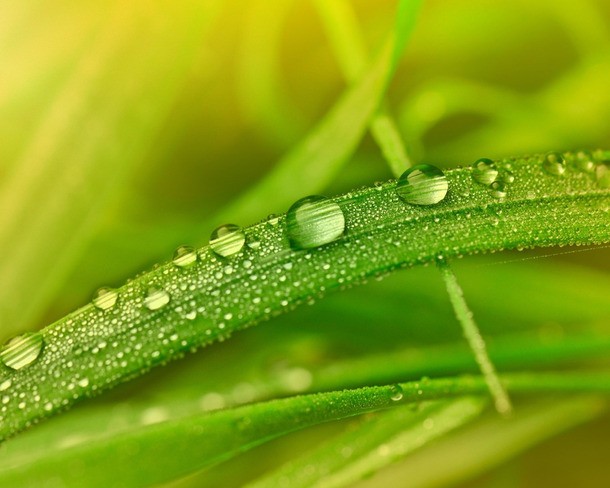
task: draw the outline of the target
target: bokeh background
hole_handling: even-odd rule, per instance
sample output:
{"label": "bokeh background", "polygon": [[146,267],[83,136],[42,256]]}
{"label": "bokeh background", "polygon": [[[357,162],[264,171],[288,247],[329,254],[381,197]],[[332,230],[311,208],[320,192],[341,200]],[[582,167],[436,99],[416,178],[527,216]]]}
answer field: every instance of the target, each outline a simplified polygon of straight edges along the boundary
{"label": "bokeh background", "polygon": [[[99,285],[119,286],[130,277],[171,256],[172,249],[181,244],[204,245],[222,209],[271,171],[275,163],[308,133],[351,84],[344,78],[333,40],[338,28],[354,29],[362,45],[373,57],[393,26],[395,0],[347,0],[339,24],[322,16],[319,0],[206,0],[142,1],[7,0],[0,3],[0,256],[0,335],[5,339],[21,331],[39,328],[86,303]],[[386,102],[414,161],[449,167],[470,164],[480,157],[494,158],[538,152],[610,147],[610,4],[607,0],[555,1],[427,0],[387,93]],[[248,376],[293,365],[359,355],[370,350],[459,340],[460,334],[437,276],[427,270],[412,270],[371,286],[366,293],[353,291],[243,333],[204,356],[199,354],[100,399],[108,402],[156,395],[155,389],[176,385],[199,394],[249,380],[241,367],[219,367],[256,346]],[[532,330],[553,335],[584,320],[540,296],[517,313],[514,304],[528,302],[529,293],[568,266],[585,281],[607,291],[610,254],[603,250],[488,268],[464,262],[462,275],[483,329],[496,333]],[[609,450],[610,421],[588,425],[544,444],[467,486],[601,486],[610,484],[603,453]],[[273,443],[181,486],[239,486],[282,460],[283,452],[314,445],[336,428],[331,426]],[[331,195],[392,176],[370,134],[365,136],[330,184],[319,191]],[[593,300],[587,322],[603,323],[608,311]],[[259,218],[285,210],[270,195]],[[213,378],[198,385],[179,379],[203,370]],[[573,296],[577,289],[552,289],[554,296]],[[416,325],[400,329],[400,321],[415,320]],[[295,180],[294,199],[303,197]]]}

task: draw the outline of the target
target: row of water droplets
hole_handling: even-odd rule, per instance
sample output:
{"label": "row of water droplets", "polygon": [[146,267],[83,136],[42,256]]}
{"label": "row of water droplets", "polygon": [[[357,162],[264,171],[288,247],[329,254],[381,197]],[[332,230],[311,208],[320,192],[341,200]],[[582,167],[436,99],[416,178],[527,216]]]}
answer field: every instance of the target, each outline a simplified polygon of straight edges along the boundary
{"label": "row of water droplets", "polygon": [[[284,223],[285,237],[293,250],[310,250],[339,240],[347,232],[346,215],[341,205],[336,201],[319,196],[309,196],[294,203],[287,212]],[[444,200],[449,190],[449,182],[445,174],[435,166],[424,164],[411,167],[394,184],[395,191],[400,200],[410,205],[421,206],[434,205]],[[244,229],[234,224],[225,224],[214,230],[210,236],[209,249],[222,265],[222,271],[217,271],[215,277],[219,280],[233,272],[232,261],[237,256],[244,256],[244,248],[255,254],[260,251],[261,262],[265,259],[259,237],[248,235]],[[545,172],[552,177],[561,177],[570,166],[584,174],[594,175],[600,188],[610,188],[610,166],[607,153],[598,151],[592,154],[583,152],[572,154],[549,153],[539,158]],[[10,340],[0,351],[0,361],[10,370],[21,370],[36,362],[45,349],[44,335],[40,332],[23,334]],[[479,159],[473,165],[470,172],[472,179],[487,190],[490,196],[497,200],[505,198],[515,180],[509,160],[499,165],[488,159]],[[161,286],[151,286],[139,301],[145,308],[152,312],[164,309],[172,300],[172,291]],[[102,314],[111,313],[119,302],[121,293],[117,290],[105,287],[98,290],[92,301],[93,306]],[[172,264],[175,269],[187,269],[196,265],[207,248],[199,251],[189,246],[180,246],[174,253]],[[192,320],[205,311],[204,306],[184,311],[184,318]],[[0,382],[0,393],[8,390],[13,382],[8,376]],[[216,323],[221,330],[233,316],[231,312],[221,314],[223,321]],[[89,385],[88,377],[78,377],[74,383],[84,389]],[[254,258],[248,256],[240,261],[243,268],[252,268]],[[278,227],[281,217],[270,217],[266,224],[271,227]],[[0,399],[4,406],[11,400],[6,394]],[[172,341],[179,337],[175,333],[168,337]],[[284,269],[289,270],[292,263],[284,263]],[[253,297],[253,303],[257,303],[258,297]],[[282,249],[270,249],[275,253]],[[128,364],[124,360],[119,365]],[[216,289],[210,294],[215,295]],[[181,285],[181,290],[187,286]]]}

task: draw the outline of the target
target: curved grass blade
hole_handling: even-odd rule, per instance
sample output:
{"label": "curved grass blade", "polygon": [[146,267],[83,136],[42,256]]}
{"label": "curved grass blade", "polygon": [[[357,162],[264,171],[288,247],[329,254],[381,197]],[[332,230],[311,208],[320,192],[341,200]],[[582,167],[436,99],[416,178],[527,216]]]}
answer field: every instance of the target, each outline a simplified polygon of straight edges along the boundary
{"label": "curved grass blade", "polygon": [[247,488],[277,488],[288,485],[292,488],[337,488],[349,486],[428,444],[434,440],[475,419],[482,410],[486,402],[479,398],[467,397],[448,402],[422,403],[415,413],[411,408],[394,409],[380,414],[354,429],[338,436],[330,442],[290,463],[276,471],[247,486]]}
{"label": "curved grass blade", "polygon": [[363,75],[360,80],[341,97],[326,115],[306,137],[278,162],[274,170],[254,187],[225,209],[217,217],[218,221],[229,221],[237,215],[248,222],[273,211],[268,202],[269,195],[273,195],[274,204],[288,206],[295,199],[293,182],[298,181],[301,195],[318,192],[328,184],[352,154],[362,137],[371,117],[377,108],[394,73],[396,65],[414,25],[419,2],[401,0],[394,29],[372,64],[370,70]]}
{"label": "curved grass blade", "polygon": [[584,173],[576,168],[576,155],[566,155],[568,169],[560,177],[546,172],[540,156],[503,161],[498,164],[501,172],[510,171],[514,179],[501,198],[473,180],[469,168],[446,172],[450,192],[443,201],[433,206],[406,205],[396,194],[394,182],[349,193],[332,200],[344,213],[347,232],[333,243],[309,250],[291,249],[286,235],[284,215],[250,227],[245,232],[246,245],[232,257],[220,257],[207,246],[199,250],[198,261],[186,268],[167,263],[121,287],[108,307],[88,305],[41,331],[45,346],[40,355],[25,368],[14,370],[2,365],[0,383],[8,382],[2,396],[6,398],[1,411],[0,436],[6,437],[61,408],[142,373],[198,347],[226,338],[233,332],[293,308],[299,304],[332,290],[363,281],[366,277],[406,266],[432,262],[441,254],[448,258],[465,254],[513,248],[541,247],[554,245],[603,243],[610,241],[610,227],[606,225],[610,206],[610,190],[599,185],[593,173]]}
{"label": "curved grass blade", "polygon": [[[177,92],[199,47],[214,3],[190,1],[162,13],[138,1],[128,7],[122,2],[115,2],[92,47],[86,51],[34,131],[32,138],[0,191],[0,254],[5,257],[0,263],[0,320],[3,338],[30,327],[49,303],[55,290],[70,270],[106,206],[137,164],[141,163]],[[171,14],[172,22],[158,24],[157,17]]]}
{"label": "curved grass blade", "polygon": [[[46,479],[60,479],[69,486],[109,487],[114,486],[144,486],[169,480],[223,461],[281,435],[318,424],[401,405],[487,393],[487,385],[482,377],[463,377],[397,384],[404,394],[400,400],[396,396],[397,385],[372,387],[299,396],[209,413],[201,412],[206,409],[196,400],[186,405],[181,402],[173,402],[162,405],[147,404],[142,406],[125,405],[112,410],[103,405],[93,405],[94,413],[83,409],[71,424],[72,429],[68,435],[63,427],[52,429],[50,423],[3,444],[0,448],[3,462],[0,472],[0,482],[7,486],[37,487]],[[610,393],[610,379],[608,375],[523,374],[502,377],[504,382],[512,393],[566,393],[585,392]]]}

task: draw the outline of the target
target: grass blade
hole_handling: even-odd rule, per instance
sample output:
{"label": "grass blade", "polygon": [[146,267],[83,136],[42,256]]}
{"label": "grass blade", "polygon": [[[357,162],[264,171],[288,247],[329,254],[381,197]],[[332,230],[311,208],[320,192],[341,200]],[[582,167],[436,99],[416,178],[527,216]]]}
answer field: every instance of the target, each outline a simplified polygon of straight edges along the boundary
{"label": "grass blade", "polygon": [[368,477],[377,471],[425,446],[434,440],[471,421],[480,413],[485,402],[478,398],[467,397],[450,402],[422,404],[416,413],[409,409],[395,409],[380,414],[362,425],[341,435],[317,449],[308,453],[276,471],[249,485],[248,488],[279,488],[288,484],[292,488],[337,488],[349,486],[363,478]]}
{"label": "grass blade", "polygon": [[[209,247],[201,248],[197,265],[186,268],[167,263],[127,284],[118,291],[116,301],[106,310],[88,305],[43,330],[44,351],[28,367],[15,371],[2,367],[0,383],[8,381],[4,396],[8,399],[1,414],[0,435],[5,437],[79,399],[99,392],[215,340],[226,338],[233,332],[287,310],[324,292],[361,281],[368,276],[405,266],[434,261],[441,252],[447,259],[457,255],[510,248],[609,242],[610,230],[605,224],[610,203],[610,190],[599,186],[594,176],[569,169],[561,178],[545,173],[539,156],[510,162],[514,181],[503,199],[499,200],[472,180],[469,168],[446,172],[450,190],[446,199],[436,205],[425,207],[407,206],[395,195],[395,182],[354,192],[335,199],[345,216],[348,233],[335,243],[308,251],[290,248],[284,228],[285,221],[282,217],[248,227],[246,240],[260,243],[254,248],[245,245],[240,256],[232,260],[220,259]],[[569,155],[567,161],[570,166],[575,160]]]}

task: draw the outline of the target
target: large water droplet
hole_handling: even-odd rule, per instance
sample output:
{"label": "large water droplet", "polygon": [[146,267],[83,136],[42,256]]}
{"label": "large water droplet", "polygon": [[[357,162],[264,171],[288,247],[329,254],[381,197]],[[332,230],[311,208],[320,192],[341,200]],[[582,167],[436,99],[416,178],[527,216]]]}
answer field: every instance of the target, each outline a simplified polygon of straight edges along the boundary
{"label": "large water droplet", "polygon": [[543,166],[546,172],[552,175],[558,176],[564,174],[566,167],[565,160],[561,154],[557,152],[550,152],[545,155],[543,162]]}
{"label": "large water droplet", "polygon": [[430,205],[438,203],[445,198],[448,190],[448,183],[445,175],[440,169],[434,166],[426,164],[421,164],[410,168],[401,175],[396,184],[396,190],[399,197],[404,201],[408,203],[420,205]]}
{"label": "large water droplet", "polygon": [[13,338],[0,352],[0,360],[8,367],[15,370],[19,370],[31,364],[39,357],[44,346],[44,341],[41,333],[27,333]]}
{"label": "large water droplet", "polygon": [[178,266],[183,268],[188,267],[195,263],[197,259],[197,254],[194,248],[190,246],[180,246],[175,250],[172,261],[174,265]]}
{"label": "large water droplet", "polygon": [[151,288],[148,293],[144,300],[144,305],[150,310],[156,310],[161,308],[167,304],[170,300],[170,296],[166,291],[159,289]]}
{"label": "large water droplet", "polygon": [[500,199],[505,198],[507,194],[506,188],[506,184],[502,181],[496,179],[489,187],[489,192],[492,197]]}
{"label": "large water droplet", "polygon": [[485,158],[481,158],[474,163],[473,168],[472,175],[473,179],[479,183],[483,184],[487,186],[491,184],[496,178],[498,174],[498,170],[495,164],[492,160]]}
{"label": "large water droplet", "polygon": [[337,240],[345,232],[345,217],[339,205],[322,196],[309,196],[295,202],[288,211],[286,217],[286,229],[291,246],[297,249],[305,249],[317,247]]}
{"label": "large water droplet", "polygon": [[243,230],[240,226],[233,224],[227,224],[217,227],[212,233],[210,239],[210,247],[215,253],[223,257],[227,257],[237,253],[243,248],[245,241],[245,234]]}
{"label": "large water droplet", "polygon": [[111,288],[103,287],[97,290],[92,301],[93,305],[97,308],[101,310],[107,310],[113,307],[116,303],[118,298],[118,294],[116,290]]}

